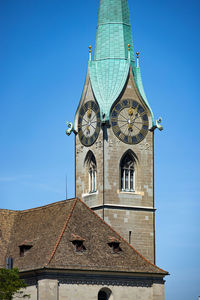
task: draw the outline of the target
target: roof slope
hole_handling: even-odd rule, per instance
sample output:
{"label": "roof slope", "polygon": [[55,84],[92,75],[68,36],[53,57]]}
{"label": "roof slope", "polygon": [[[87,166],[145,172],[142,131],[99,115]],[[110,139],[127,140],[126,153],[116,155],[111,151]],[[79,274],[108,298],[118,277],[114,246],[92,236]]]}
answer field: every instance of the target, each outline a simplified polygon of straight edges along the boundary
{"label": "roof slope", "polygon": [[[14,267],[18,267],[20,270],[35,269],[43,267],[46,263],[53,249],[58,236],[59,236],[62,229],[65,221],[70,213],[71,206],[73,205],[73,201],[62,201],[62,202],[51,204],[46,206],[28,210],[19,212],[16,215],[8,250],[7,255],[13,257],[14,261]],[[32,248],[26,253],[24,257],[20,257],[19,252],[20,254],[19,245],[32,245]]]}
{"label": "roof slope", "polygon": [[[42,268],[70,269],[77,270],[82,270],[123,272],[146,273],[166,275],[167,273],[149,262],[143,257],[96,214],[79,199],[73,199],[55,203],[50,205],[25,211],[15,213],[15,220],[10,238],[9,250],[6,255],[14,258],[14,267],[18,267],[21,271],[25,271]],[[80,236],[84,241],[85,251],[81,252],[76,252],[72,242],[72,236]],[[122,250],[118,253],[114,253],[109,246],[110,238],[121,240],[120,246]],[[32,248],[25,253],[24,257],[19,257],[19,245],[32,245]]]}

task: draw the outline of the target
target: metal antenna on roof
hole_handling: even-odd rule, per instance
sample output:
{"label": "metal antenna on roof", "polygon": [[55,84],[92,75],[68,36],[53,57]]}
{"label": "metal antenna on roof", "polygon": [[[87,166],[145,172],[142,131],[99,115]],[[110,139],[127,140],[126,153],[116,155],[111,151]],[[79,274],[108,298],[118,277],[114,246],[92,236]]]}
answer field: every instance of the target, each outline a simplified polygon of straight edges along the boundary
{"label": "metal antenna on roof", "polygon": [[66,201],[68,199],[67,192],[67,174],[66,177]]}

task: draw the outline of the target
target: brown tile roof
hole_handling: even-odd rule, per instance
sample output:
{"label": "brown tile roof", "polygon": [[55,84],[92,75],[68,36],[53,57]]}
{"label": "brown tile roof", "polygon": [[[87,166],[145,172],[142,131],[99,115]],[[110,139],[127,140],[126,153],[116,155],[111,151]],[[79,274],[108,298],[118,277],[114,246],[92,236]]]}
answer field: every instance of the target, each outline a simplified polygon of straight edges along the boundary
{"label": "brown tile roof", "polygon": [[[7,217],[9,228],[12,227],[12,231],[9,236],[9,241],[5,242],[3,256],[4,262],[0,261],[1,264],[5,263],[5,255],[10,256],[14,258],[14,267],[18,267],[22,271],[44,268],[66,269],[71,270],[115,271],[141,273],[146,273],[167,275],[168,273],[149,262],[141,255],[95,213],[89,208],[78,198],[59,202],[46,206],[25,211],[8,213],[9,217]],[[82,252],[77,252],[71,238],[80,237],[86,250]],[[19,257],[19,245],[26,245],[26,242],[34,246],[25,253],[24,257]],[[119,241],[121,250],[119,253],[114,253],[107,243]],[[1,210],[0,212],[0,221],[1,219]],[[6,254],[5,248],[8,249]],[[2,230],[6,229],[6,225]]]}
{"label": "brown tile roof", "polygon": [[11,237],[11,233],[12,231],[15,218],[17,212],[8,210],[0,210],[0,268],[5,266],[6,255],[9,243]]}

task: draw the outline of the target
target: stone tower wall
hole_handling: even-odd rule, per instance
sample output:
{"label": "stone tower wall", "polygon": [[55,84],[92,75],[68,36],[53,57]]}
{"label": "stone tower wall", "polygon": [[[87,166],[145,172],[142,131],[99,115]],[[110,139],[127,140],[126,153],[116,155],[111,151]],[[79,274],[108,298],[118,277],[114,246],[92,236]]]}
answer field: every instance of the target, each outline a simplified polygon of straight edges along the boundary
{"label": "stone tower wall", "polygon": [[[119,140],[114,134],[110,125],[106,123],[102,125],[102,129],[97,140],[92,146],[88,147],[83,146],[80,142],[78,135],[76,137],[76,196],[81,198],[87,205],[93,209],[124,238],[129,241],[144,257],[154,263],[155,261],[155,252],[154,207],[154,164],[153,159],[154,155],[153,151],[154,141],[153,132],[149,131],[144,140],[135,145],[126,144]],[[135,181],[135,192],[122,192],[120,185],[120,162],[124,153],[129,150],[133,151],[136,160]],[[88,193],[89,179],[88,173],[84,164],[85,158],[90,149],[93,153],[97,162],[97,184],[98,188],[96,193]],[[125,88],[123,92],[118,100],[127,98],[134,99],[145,106],[136,88],[132,73],[131,72]],[[95,100],[89,81],[87,90],[83,99],[82,103],[86,102],[90,100]],[[151,125],[151,116],[149,112],[149,122]]]}

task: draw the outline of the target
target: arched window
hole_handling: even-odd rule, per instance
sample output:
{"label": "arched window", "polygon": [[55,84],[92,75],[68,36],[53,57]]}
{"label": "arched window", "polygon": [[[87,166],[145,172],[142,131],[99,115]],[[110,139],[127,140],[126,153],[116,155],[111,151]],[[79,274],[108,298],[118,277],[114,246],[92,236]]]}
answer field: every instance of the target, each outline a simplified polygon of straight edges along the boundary
{"label": "arched window", "polygon": [[127,152],[123,157],[120,164],[121,178],[121,190],[130,192],[131,191],[135,191],[135,160],[133,155],[131,152]]}
{"label": "arched window", "polygon": [[88,178],[89,176],[88,183],[89,183],[88,190],[89,193],[93,193],[97,191],[97,169],[96,160],[94,154],[93,155],[92,151],[89,151],[87,155],[85,161],[87,166]]}
{"label": "arched window", "polygon": [[106,292],[104,291],[100,291],[98,295],[98,300],[108,300],[108,297]]}
{"label": "arched window", "polygon": [[98,300],[113,300],[112,293],[110,289],[106,288],[102,288],[99,292],[98,295]]}

